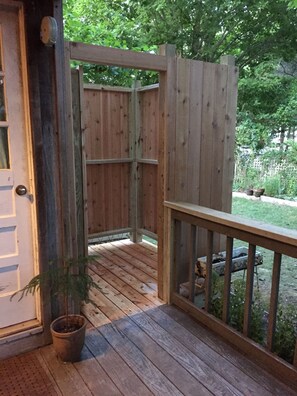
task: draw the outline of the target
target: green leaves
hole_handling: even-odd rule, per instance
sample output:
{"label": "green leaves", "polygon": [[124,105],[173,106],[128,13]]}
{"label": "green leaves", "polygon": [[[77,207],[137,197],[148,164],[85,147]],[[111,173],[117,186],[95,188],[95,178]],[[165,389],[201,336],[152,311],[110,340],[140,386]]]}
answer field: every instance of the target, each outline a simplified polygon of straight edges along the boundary
{"label": "green leaves", "polygon": [[96,256],[89,256],[87,257],[83,257],[76,259],[69,259],[61,260],[58,262],[51,262],[49,270],[38,275],[31,279],[29,283],[20,290],[12,295],[10,299],[14,298],[19,293],[19,301],[27,295],[30,294],[34,294],[40,290],[45,290],[52,293],[55,296],[61,296],[64,298],[66,306],[64,311],[67,312],[67,307],[69,303],[69,299],[71,298],[88,301],[88,293],[91,287],[99,289],[99,287],[92,279],[92,278],[87,271],[88,266],[91,262],[96,264]]}

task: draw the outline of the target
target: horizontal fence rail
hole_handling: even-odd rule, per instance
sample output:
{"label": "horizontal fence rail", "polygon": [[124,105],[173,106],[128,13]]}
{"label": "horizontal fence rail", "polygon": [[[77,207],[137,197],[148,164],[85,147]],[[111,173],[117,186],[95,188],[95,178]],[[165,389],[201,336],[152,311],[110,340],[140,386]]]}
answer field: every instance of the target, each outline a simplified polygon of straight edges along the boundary
{"label": "horizontal fence rail", "polygon": [[[295,350],[292,365],[273,353],[279,297],[281,262],[284,255],[297,259],[297,231],[290,230],[242,218],[232,215],[192,204],[180,202],[165,202],[166,224],[166,243],[164,253],[164,263],[166,274],[164,286],[169,301],[188,312],[211,329],[219,333],[237,347],[266,366],[271,372],[292,384],[296,384],[297,372],[297,342],[295,342]],[[272,277],[267,329],[264,347],[251,340],[252,309],[254,298],[254,280],[259,262],[258,246],[273,251]],[[248,244],[245,270],[246,274],[242,331],[235,330],[230,324],[230,297],[232,293],[232,285],[231,276],[234,269],[232,261],[233,257],[233,247],[235,238]],[[215,249],[225,250],[223,275],[224,283],[221,296],[222,302],[222,311],[219,319],[212,314],[214,263],[214,254],[219,252]],[[198,276],[196,272],[197,260],[197,249],[202,249],[199,245],[199,236],[202,229],[206,236],[202,239],[205,255],[205,277],[202,290],[204,297],[204,302],[200,307],[195,299]],[[186,284],[186,295],[181,291]]]}

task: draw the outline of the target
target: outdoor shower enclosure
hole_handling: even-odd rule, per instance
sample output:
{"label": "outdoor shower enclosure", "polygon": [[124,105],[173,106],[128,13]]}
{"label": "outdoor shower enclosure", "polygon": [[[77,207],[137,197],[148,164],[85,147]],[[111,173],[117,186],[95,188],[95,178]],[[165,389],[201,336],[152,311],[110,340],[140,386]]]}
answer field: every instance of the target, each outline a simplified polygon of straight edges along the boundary
{"label": "outdoor shower enclosure", "polygon": [[[238,71],[231,56],[222,57],[220,65],[177,58],[173,46],[161,46],[159,55],[145,54],[77,43],[70,43],[66,48],[70,59],[100,64],[159,71],[159,85],[140,87],[136,82],[133,87],[108,87],[83,84],[79,71],[72,71],[72,129],[74,133],[76,181],[76,202],[77,224],[77,236],[84,239],[130,232],[135,242],[143,234],[158,237],[158,294],[163,297],[163,243],[166,226],[164,219],[164,201],[168,200],[188,202],[228,212],[231,208],[234,155],[234,145]],[[199,244],[203,252],[203,234]]]}

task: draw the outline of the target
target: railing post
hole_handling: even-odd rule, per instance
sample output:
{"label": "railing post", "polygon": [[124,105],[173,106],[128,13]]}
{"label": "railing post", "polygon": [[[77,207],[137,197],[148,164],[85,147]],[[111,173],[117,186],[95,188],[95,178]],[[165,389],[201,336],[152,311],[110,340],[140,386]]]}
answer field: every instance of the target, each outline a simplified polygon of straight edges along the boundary
{"label": "railing post", "polygon": [[179,288],[181,281],[180,282],[181,276],[180,277],[181,263],[181,245],[180,247],[181,241],[181,221],[179,220],[174,219],[173,224],[174,222],[174,234],[173,241],[174,239],[173,260],[173,271],[172,275],[173,281],[172,289],[173,287],[173,292],[179,293]]}
{"label": "railing post", "polygon": [[232,269],[233,247],[233,238],[229,237],[227,237],[226,246],[226,261],[224,273],[224,286],[223,305],[222,320],[226,323],[230,322],[229,321],[230,301],[230,297],[231,275]]}
{"label": "railing post", "polygon": [[252,244],[249,244],[248,256],[247,269],[246,292],[245,295],[244,318],[243,329],[243,333],[245,336],[249,336],[250,327],[251,319],[251,311],[253,295],[254,275],[254,268],[255,260],[256,246]]}
{"label": "railing post", "polygon": [[282,255],[275,252],[274,255],[273,269],[272,278],[271,292],[269,312],[268,328],[267,337],[267,347],[271,352],[273,348],[274,337],[276,324],[277,308],[278,304],[279,284],[280,280],[281,262]]}
{"label": "railing post", "polygon": [[175,223],[172,217],[172,213],[171,209],[165,207],[164,214],[165,225],[166,231],[164,242],[164,260],[162,261],[163,267],[163,280],[162,278],[163,286],[163,300],[167,303],[171,303],[171,297],[173,290],[173,274],[174,260],[173,256],[174,248],[174,241],[175,229],[174,227]]}
{"label": "railing post", "polygon": [[205,292],[205,308],[207,312],[209,312],[211,307],[212,291],[212,270],[213,250],[213,232],[208,230],[207,235],[207,254],[206,271]]}
{"label": "railing post", "polygon": [[194,302],[195,294],[195,277],[196,277],[195,273],[195,269],[197,258],[196,247],[197,227],[191,224],[190,248],[189,257],[189,300],[193,302]]}

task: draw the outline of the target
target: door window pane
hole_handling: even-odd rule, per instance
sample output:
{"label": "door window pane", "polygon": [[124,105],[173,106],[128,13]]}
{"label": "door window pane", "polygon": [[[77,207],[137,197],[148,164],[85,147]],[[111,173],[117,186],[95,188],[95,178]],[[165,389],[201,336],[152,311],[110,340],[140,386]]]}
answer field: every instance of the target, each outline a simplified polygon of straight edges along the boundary
{"label": "door window pane", "polygon": [[0,169],[9,169],[10,167],[9,155],[8,138],[8,128],[1,127],[0,130]]}

